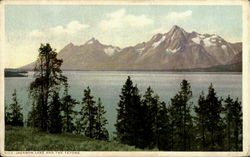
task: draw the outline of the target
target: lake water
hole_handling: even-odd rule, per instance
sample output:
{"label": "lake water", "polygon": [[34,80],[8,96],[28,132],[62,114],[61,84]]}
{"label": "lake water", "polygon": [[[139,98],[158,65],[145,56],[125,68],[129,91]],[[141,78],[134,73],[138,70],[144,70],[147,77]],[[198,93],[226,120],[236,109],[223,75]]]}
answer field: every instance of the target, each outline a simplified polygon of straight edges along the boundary
{"label": "lake water", "polygon": [[[191,84],[191,88],[193,92],[193,103],[196,104],[200,93],[204,91],[206,95],[210,83],[214,83],[213,84],[218,96],[225,98],[229,95],[234,98],[238,97],[241,102],[242,98],[242,77],[241,73],[213,73],[191,72],[171,72],[125,71],[65,71],[64,75],[68,77],[70,87],[69,91],[72,96],[79,101],[81,101],[83,96],[83,91],[88,85],[92,91],[95,101],[100,97],[104,105],[107,112],[105,116],[108,120],[109,124],[107,126],[110,134],[115,131],[114,125],[116,121],[116,116],[117,112],[116,110],[119,99],[119,94],[121,93],[121,89],[128,76],[131,76],[132,81],[138,86],[141,95],[143,95],[147,87],[151,86],[155,92],[160,96],[160,99],[168,104],[170,100],[179,90],[181,81],[185,78]],[[31,107],[31,101],[28,97],[28,85],[34,80],[33,76],[33,72],[29,72],[27,77],[13,77],[5,78],[5,105],[9,105],[12,101],[11,99],[14,89],[17,89],[18,100],[22,106],[25,119]],[[82,108],[78,104],[77,109]]]}

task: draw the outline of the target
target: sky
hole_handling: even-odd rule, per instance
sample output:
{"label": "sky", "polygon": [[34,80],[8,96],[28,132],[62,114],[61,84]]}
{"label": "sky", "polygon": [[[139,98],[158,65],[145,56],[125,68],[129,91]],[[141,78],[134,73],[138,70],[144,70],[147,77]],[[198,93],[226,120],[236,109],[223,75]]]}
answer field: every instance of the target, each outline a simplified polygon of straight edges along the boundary
{"label": "sky", "polygon": [[188,5],[109,5],[5,5],[5,39],[4,62],[5,68],[16,68],[24,65],[36,60],[40,43],[50,43],[52,47],[59,51],[65,46],[70,43],[77,45],[82,45],[88,40],[93,37],[97,39],[102,43],[121,47],[132,46],[144,41],[148,41],[154,34],[161,33],[165,33],[169,31],[173,25],[178,25],[188,32],[195,31],[201,33],[215,34],[219,35],[229,42],[235,42],[242,41],[242,7],[237,5],[233,6],[227,5],[228,6]]}

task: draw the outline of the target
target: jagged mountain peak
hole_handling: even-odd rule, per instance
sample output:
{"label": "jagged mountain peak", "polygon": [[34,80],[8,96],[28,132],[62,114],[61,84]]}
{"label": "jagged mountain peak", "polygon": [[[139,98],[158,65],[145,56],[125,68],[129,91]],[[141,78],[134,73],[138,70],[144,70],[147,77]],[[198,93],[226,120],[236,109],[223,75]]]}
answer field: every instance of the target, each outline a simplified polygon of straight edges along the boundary
{"label": "jagged mountain peak", "polygon": [[170,31],[183,30],[185,30],[177,25],[173,25],[173,26],[170,30]]}
{"label": "jagged mountain peak", "polygon": [[84,44],[90,45],[93,44],[99,44],[103,45],[95,38],[93,37],[89,40]]}
{"label": "jagged mountain peak", "polygon": [[182,27],[175,25],[170,29],[169,33],[170,32],[180,32],[187,33]]}
{"label": "jagged mountain peak", "polygon": [[188,33],[182,28],[176,25],[174,25],[170,30],[168,33],[166,33],[169,37],[170,35],[172,40],[178,38],[187,38]]}
{"label": "jagged mountain peak", "polygon": [[152,36],[152,38],[148,41],[136,44],[135,46],[131,46],[121,49],[118,47],[111,45],[102,44],[94,37],[88,40],[82,45],[77,46],[72,43],[67,44],[59,53],[58,57],[64,60],[63,69],[92,69],[115,70],[120,70],[153,69],[159,69],[163,70],[170,69],[180,69],[203,68],[214,66],[241,62],[242,49],[241,44],[235,44],[228,42],[218,35],[214,34],[203,34],[194,31],[190,32],[185,31],[184,29],[176,25],[174,25],[167,33],[158,33]]}
{"label": "jagged mountain peak", "polygon": [[151,49],[155,49],[156,48],[165,53],[166,52],[167,54],[171,53],[175,53],[184,49],[187,42],[188,37],[189,33],[188,33],[182,28],[176,25],[174,25],[168,32],[163,34],[159,33],[153,36],[150,41]]}
{"label": "jagged mountain peak", "polygon": [[75,45],[71,42],[64,47],[66,48],[67,47],[71,47]]}
{"label": "jagged mountain peak", "polygon": [[71,42],[65,46],[62,50],[72,49],[75,45]]}

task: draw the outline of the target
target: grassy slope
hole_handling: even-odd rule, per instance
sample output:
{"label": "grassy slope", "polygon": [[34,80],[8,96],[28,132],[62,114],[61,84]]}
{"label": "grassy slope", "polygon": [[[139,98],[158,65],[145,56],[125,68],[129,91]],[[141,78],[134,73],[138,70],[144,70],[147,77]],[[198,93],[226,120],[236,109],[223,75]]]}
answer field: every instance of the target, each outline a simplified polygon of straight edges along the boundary
{"label": "grassy slope", "polygon": [[5,150],[8,151],[133,151],[140,150],[130,146],[126,145],[115,142],[111,142],[96,140],[91,139],[81,135],[76,135],[67,133],[59,134],[51,134],[39,131],[39,130],[31,128],[16,127],[10,126],[6,126],[5,137]]}

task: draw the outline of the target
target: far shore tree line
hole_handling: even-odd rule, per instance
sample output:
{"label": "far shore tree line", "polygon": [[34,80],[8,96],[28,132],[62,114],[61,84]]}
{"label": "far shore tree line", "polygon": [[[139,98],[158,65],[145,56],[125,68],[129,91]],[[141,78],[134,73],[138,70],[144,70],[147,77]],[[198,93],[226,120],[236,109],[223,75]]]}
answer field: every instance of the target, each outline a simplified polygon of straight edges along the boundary
{"label": "far shore tree line", "polygon": [[[238,98],[234,100],[229,96],[225,99],[217,96],[216,91],[211,83],[206,96],[203,91],[199,96],[198,102],[194,104],[191,100],[193,96],[190,83],[184,79],[180,84],[180,89],[174,97],[170,101],[168,105],[160,99],[150,86],[149,86],[142,97],[139,90],[133,83],[129,75],[121,90],[120,98],[117,109],[116,131],[114,140],[124,144],[132,145],[138,148],[147,149],[155,149],[169,151],[242,151],[242,106]],[[68,93],[69,87],[67,79],[62,73],[61,66],[63,61],[57,58],[57,54],[53,48],[48,44],[41,44],[39,50],[39,54],[34,71],[34,76],[35,80],[29,85],[29,96],[32,101],[32,110],[29,112],[27,121],[24,125],[21,105],[18,103],[16,89],[12,96],[13,103],[9,107],[5,107],[5,125],[24,126],[33,127],[51,133],[61,133],[65,132],[84,135],[91,138],[101,140],[109,140],[109,134],[105,126],[108,122],[104,115],[106,112],[100,98],[95,101],[91,93],[91,89],[88,86],[83,92],[83,97],[80,103]],[[76,104],[81,106],[80,111],[74,111]],[[59,94],[63,88],[63,95]]]}

